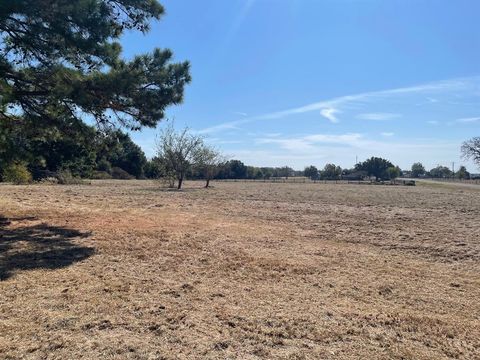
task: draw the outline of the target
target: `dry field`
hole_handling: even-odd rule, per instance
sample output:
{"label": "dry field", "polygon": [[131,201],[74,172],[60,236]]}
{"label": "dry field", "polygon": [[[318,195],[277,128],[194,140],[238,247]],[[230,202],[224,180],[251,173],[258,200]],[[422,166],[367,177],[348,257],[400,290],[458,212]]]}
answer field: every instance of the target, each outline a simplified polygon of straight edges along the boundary
{"label": "dry field", "polygon": [[188,183],[185,191],[167,191],[148,181],[107,181],[77,186],[34,185],[30,186],[0,185],[0,359],[450,359],[480,359],[480,189],[425,185],[413,187],[307,184],[215,183],[214,189],[201,189],[202,183]]}

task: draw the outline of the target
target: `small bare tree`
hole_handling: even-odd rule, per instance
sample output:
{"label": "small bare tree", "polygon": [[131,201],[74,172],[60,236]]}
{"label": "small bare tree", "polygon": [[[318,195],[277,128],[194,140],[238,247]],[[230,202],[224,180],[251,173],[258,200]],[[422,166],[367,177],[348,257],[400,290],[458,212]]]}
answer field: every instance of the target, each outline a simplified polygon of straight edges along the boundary
{"label": "small bare tree", "polygon": [[180,131],[175,130],[173,122],[171,122],[161,131],[159,136],[157,139],[157,156],[161,159],[167,173],[173,174],[176,178],[178,182],[177,188],[181,189],[184,180],[187,173],[191,166],[195,164],[196,159],[196,155],[201,147],[203,146],[203,139],[201,136],[192,134],[187,127]]}
{"label": "small bare tree", "polygon": [[462,155],[464,159],[472,159],[476,165],[480,166],[480,137],[475,137],[465,142],[464,142],[461,147]]}
{"label": "small bare tree", "polygon": [[206,181],[205,189],[209,187],[210,181],[212,179],[217,175],[220,170],[221,166],[226,162],[226,157],[220,153],[221,152],[216,149],[205,144],[199,148],[196,154],[196,164],[197,168],[203,175]]}

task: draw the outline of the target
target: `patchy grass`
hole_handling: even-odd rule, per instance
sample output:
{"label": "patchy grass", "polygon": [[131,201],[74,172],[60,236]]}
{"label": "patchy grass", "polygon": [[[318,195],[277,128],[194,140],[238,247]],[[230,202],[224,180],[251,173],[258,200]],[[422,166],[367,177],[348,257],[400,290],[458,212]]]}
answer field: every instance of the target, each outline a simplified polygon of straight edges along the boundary
{"label": "patchy grass", "polygon": [[213,189],[201,189],[204,183],[187,183],[186,191],[165,191],[152,181],[93,181],[91,186],[0,185],[0,358],[5,359],[140,359],[203,358],[364,359],[477,359],[480,355],[480,192],[430,186],[395,187],[319,184],[217,183]]}

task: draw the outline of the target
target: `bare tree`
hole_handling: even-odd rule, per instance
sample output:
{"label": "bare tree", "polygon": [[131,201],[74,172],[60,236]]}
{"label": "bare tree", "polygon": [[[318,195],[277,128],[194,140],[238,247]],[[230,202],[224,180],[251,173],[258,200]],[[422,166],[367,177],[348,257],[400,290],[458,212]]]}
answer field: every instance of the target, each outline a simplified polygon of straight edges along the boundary
{"label": "bare tree", "polygon": [[199,148],[196,154],[196,164],[198,169],[203,175],[206,181],[205,189],[209,187],[210,180],[214,178],[219,172],[221,167],[226,161],[226,157],[220,153],[217,149],[208,146],[204,144],[204,145]]}
{"label": "bare tree", "polygon": [[164,165],[166,173],[170,173],[174,175],[178,182],[177,188],[181,189],[184,180],[187,172],[191,166],[195,164],[196,159],[196,155],[201,147],[203,146],[203,138],[200,136],[192,134],[187,127],[180,131],[176,131],[173,123],[169,123],[161,132],[157,140],[157,155],[162,161]]}
{"label": "bare tree", "polygon": [[476,137],[464,142],[462,145],[461,149],[463,158],[468,159],[472,159],[480,168],[480,137]]}

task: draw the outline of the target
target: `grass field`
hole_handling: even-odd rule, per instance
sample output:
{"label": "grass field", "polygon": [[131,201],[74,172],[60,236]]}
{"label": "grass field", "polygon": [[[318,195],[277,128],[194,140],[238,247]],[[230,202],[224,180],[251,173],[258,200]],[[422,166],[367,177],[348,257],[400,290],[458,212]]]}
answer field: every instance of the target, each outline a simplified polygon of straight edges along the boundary
{"label": "grass field", "polygon": [[480,193],[477,189],[431,186],[414,187],[318,184],[215,183],[213,189],[201,189],[202,183],[187,183],[184,191],[168,191],[149,181],[98,181],[91,185],[69,186],[40,185],[24,186],[0,185],[0,359],[226,359],[480,359]]}

